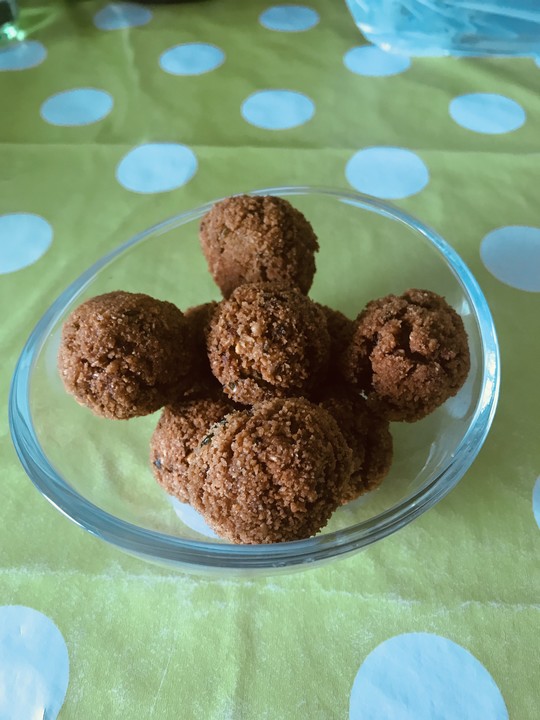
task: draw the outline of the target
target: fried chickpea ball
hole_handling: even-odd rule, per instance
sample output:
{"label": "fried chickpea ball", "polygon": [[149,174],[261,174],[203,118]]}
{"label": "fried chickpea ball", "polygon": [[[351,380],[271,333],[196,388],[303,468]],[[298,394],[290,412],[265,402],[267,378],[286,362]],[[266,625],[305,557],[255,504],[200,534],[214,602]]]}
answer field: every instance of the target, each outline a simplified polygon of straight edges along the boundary
{"label": "fried chickpea ball", "polygon": [[353,466],[350,478],[343,491],[341,502],[345,504],[355,499],[361,495],[378,487],[390,470],[393,454],[393,443],[389,428],[389,422],[372,411],[364,398],[352,388],[341,383],[325,387],[320,404],[329,412],[336,421],[352,453]]}
{"label": "fried chickpea ball", "polygon": [[326,524],[332,513],[340,504],[344,485],[351,475],[351,453],[336,422],[326,410],[301,398],[269,400],[246,410],[229,414],[221,423],[214,425],[189,460],[189,500],[219,535],[235,543],[271,543],[303,539],[315,534]]}
{"label": "fried chickpea ball", "polygon": [[154,412],[165,404],[170,396],[176,394],[185,384],[191,361],[187,325],[182,312],[171,303],[158,300],[146,295],[117,291],[91,298],[73,311],[64,323],[58,358],[59,371],[66,389],[81,404],[91,409],[95,414],[109,418],[126,419]]}
{"label": "fried chickpea ball", "polygon": [[151,439],[150,448],[150,459],[155,479],[167,492],[185,503],[189,502],[187,490],[188,460],[191,454],[207,434],[210,427],[223,419],[225,415],[235,409],[233,403],[222,395],[222,399],[197,399],[165,407]]}
{"label": "fried chickpea ball", "polygon": [[212,371],[223,386],[224,392],[236,402],[250,404],[274,397],[285,397],[305,394],[325,371],[328,360],[330,341],[323,312],[318,306],[297,290],[287,287],[263,283],[242,285],[235,290],[229,299],[221,302],[210,323],[207,348]]}
{"label": "fried chickpea ball", "polygon": [[392,295],[370,302],[357,319],[353,337],[342,359],[342,369],[345,379],[365,392],[371,405],[390,420],[413,422],[426,416],[458,392],[467,377],[470,367],[468,341],[461,317],[442,297],[431,291],[411,289],[399,296]]}
{"label": "fried chickpea ball", "polygon": [[200,229],[200,242],[211,273],[225,299],[239,286],[245,283],[262,282],[278,282],[295,286],[306,295],[309,291],[315,271],[315,254],[319,246],[313,229],[302,213],[285,200],[277,197],[241,195],[227,198],[216,204],[203,218]]}
{"label": "fried chickpea ball", "polygon": [[328,306],[317,304],[325,315],[327,327],[330,339],[329,375],[334,376],[339,372],[340,360],[351,341],[354,331],[355,325],[353,321],[346,317],[343,313]]}
{"label": "fried chickpea ball", "polygon": [[190,399],[211,397],[215,397],[221,394],[221,386],[211,371],[206,346],[209,323],[218,305],[215,301],[188,308],[184,313],[188,329],[191,346],[191,353],[192,359],[191,370],[187,379],[188,383],[182,389],[179,398],[171,398],[170,404]]}

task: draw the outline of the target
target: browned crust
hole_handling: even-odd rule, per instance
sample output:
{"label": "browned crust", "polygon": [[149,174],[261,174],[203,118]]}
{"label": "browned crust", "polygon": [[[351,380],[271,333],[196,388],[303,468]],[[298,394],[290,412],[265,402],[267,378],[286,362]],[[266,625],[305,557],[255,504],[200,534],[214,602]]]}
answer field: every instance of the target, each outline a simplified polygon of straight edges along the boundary
{"label": "browned crust", "polygon": [[301,398],[275,399],[229,415],[220,423],[212,427],[190,459],[189,480],[190,501],[218,534],[236,543],[269,543],[295,540],[309,537],[320,530],[340,503],[343,489],[351,474],[351,453],[336,422],[324,409]]}
{"label": "browned crust", "polygon": [[75,309],[64,323],[58,358],[58,366],[65,388],[80,403],[90,408],[94,413],[108,418],[125,419],[154,412],[165,404],[169,397],[185,385],[191,360],[187,326],[182,312],[171,303],[158,300],[146,295],[117,291],[92,298]]}
{"label": "browned crust", "polygon": [[342,358],[342,371],[345,378],[366,393],[370,404],[390,420],[411,422],[423,418],[460,390],[468,374],[470,366],[468,341],[461,317],[442,297],[431,291],[412,289],[399,296],[392,295],[370,302],[357,319],[353,338]]}
{"label": "browned crust", "polygon": [[211,274],[225,297],[229,297],[235,288],[244,283],[261,282],[279,282],[298,287],[305,295],[310,290],[315,270],[315,253],[319,247],[314,231],[305,217],[287,201],[278,197],[241,195],[228,198],[216,204],[202,220],[200,230],[200,240]]}
{"label": "browned crust", "polygon": [[222,301],[210,324],[207,347],[212,371],[232,399],[243,404],[251,404],[267,399],[305,394],[325,370],[328,361],[330,341],[324,315],[317,305],[293,288],[265,283],[243,285],[236,289],[228,300]]}

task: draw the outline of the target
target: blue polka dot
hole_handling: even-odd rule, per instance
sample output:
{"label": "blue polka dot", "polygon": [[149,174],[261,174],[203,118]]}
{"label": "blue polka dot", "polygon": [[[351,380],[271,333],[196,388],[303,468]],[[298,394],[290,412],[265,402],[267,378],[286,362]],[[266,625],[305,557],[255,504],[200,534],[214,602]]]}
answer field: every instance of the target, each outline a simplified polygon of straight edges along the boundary
{"label": "blue polka dot", "polygon": [[4,48],[0,48],[0,71],[13,71],[29,69],[39,65],[44,61],[47,55],[46,49],[39,41],[26,41],[13,44]]}
{"label": "blue polka dot", "polygon": [[199,43],[186,43],[170,48],[163,53],[160,58],[160,65],[162,69],[168,73],[175,75],[198,75],[206,73],[215,69],[222,65],[225,59],[225,54],[221,49],[211,44]]}
{"label": "blue polka dot", "polygon": [[198,512],[190,505],[185,503],[181,503],[178,499],[171,496],[168,496],[175,513],[184,524],[191,529],[200,534],[213,539],[217,539],[218,535],[208,526],[202,515]]}
{"label": "blue polka dot", "polygon": [[414,153],[405,149],[394,147],[371,147],[359,151],[352,156],[346,167],[346,177],[349,183],[358,191],[384,199],[397,199],[407,197],[416,193],[423,189],[429,180],[429,172],[422,160]]}
{"label": "blue polka dot", "polygon": [[41,116],[48,123],[58,126],[82,126],[98,122],[104,118],[111,112],[113,105],[113,100],[110,94],[102,90],[91,88],[79,88],[71,90],[64,91],[50,97],[41,106]]}
{"label": "blue polka dot", "polygon": [[193,151],[184,145],[169,143],[154,143],[141,145],[133,149],[122,159],[117,167],[116,176],[120,184],[130,191],[141,193],[157,193],[171,191],[184,185],[193,177],[197,169],[197,160]]}
{"label": "blue polka dot", "polygon": [[525,226],[505,226],[490,232],[482,240],[480,251],[482,260],[489,272],[502,282],[517,289],[533,292],[540,292],[540,228]]}
{"label": "blue polka dot", "polygon": [[137,27],[149,23],[153,16],[151,10],[141,5],[120,2],[118,3],[110,3],[97,12],[94,17],[94,24],[99,30],[109,31]]}
{"label": "blue polka dot", "polygon": [[315,110],[314,102],[304,94],[288,90],[263,90],[253,94],[246,99],[242,105],[241,112],[245,120],[251,124],[263,129],[274,130],[282,130],[297,127],[307,122],[313,117]]}
{"label": "blue polka dot", "polygon": [[465,128],[479,133],[490,134],[500,134],[514,131],[523,125],[526,119],[526,113],[518,103],[502,95],[486,93],[473,93],[454,98],[450,103],[449,110],[454,121]]}
{"label": "blue polka dot", "polygon": [[404,72],[409,68],[411,63],[408,57],[385,52],[374,46],[367,45],[353,48],[344,55],[343,61],[347,69],[354,73],[364,76],[377,77],[391,76]]}
{"label": "blue polka dot", "polygon": [[61,633],[51,619],[34,609],[21,606],[2,606],[0,612],[0,718],[7,720],[42,718],[49,720],[56,720],[64,700],[69,680],[69,658],[66,645]]}
{"label": "blue polka dot", "polygon": [[29,213],[12,213],[10,214],[0,215],[0,274],[6,274],[16,271],[33,264],[47,251],[51,244],[53,236],[52,228],[46,220],[40,216]]}
{"label": "blue polka dot", "polygon": [[300,5],[278,5],[267,9],[260,15],[259,20],[262,25],[268,29],[283,32],[297,32],[306,31],[316,26],[319,21],[319,14],[312,8]]}
{"label": "blue polka dot", "polygon": [[534,517],[539,528],[540,528],[540,477],[538,477],[535,483],[533,490],[533,495],[532,500]]}
{"label": "blue polka dot", "polygon": [[508,713],[500,691],[486,668],[470,653],[459,645],[444,637],[426,633],[410,633],[393,637],[379,645],[367,656],[354,680],[350,699],[349,720],[380,720],[385,717],[394,720],[484,720],[508,720]]}

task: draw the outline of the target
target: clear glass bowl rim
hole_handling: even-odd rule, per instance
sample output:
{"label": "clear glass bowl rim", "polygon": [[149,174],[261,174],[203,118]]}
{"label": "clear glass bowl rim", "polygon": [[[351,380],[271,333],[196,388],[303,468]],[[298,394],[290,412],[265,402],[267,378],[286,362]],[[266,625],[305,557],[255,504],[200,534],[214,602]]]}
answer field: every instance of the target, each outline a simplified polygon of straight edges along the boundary
{"label": "clear glass bowl rim", "polygon": [[233,545],[183,539],[143,528],[113,516],[90,502],[72,488],[49,461],[38,440],[32,421],[29,390],[33,367],[51,329],[62,315],[67,305],[80,295],[98,272],[122,254],[150,236],[165,233],[200,217],[210,209],[216,200],[172,217],[136,235],[98,260],[63,291],[43,315],[31,333],[19,357],[11,382],[9,402],[9,421],[12,440],[21,463],[34,484],[47,500],[69,519],[92,534],[132,554],[158,562],[196,569],[262,570],[317,562],[357,551],[395,532],[435,505],[456,485],[475,459],[488,433],[497,405],[500,381],[500,355],[495,328],[488,304],[475,278],[455,250],[435,231],[404,211],[390,204],[356,192],[326,187],[304,186],[282,186],[249,191],[259,195],[321,195],[334,198],[399,222],[420,234],[441,254],[467,297],[477,321],[483,349],[482,383],[476,408],[466,433],[452,457],[425,486],[382,513],[347,528],[299,541],[266,545]]}

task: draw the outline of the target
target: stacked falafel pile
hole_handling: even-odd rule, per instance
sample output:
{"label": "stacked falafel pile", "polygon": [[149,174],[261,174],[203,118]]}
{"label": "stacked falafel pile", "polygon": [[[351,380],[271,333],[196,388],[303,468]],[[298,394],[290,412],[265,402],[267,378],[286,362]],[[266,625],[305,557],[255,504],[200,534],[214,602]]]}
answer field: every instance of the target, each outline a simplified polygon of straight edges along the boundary
{"label": "stacked falafel pile", "polygon": [[302,539],[318,533],[338,507],[377,487],[389,471],[393,453],[388,421],[419,421],[459,391],[469,371],[468,341],[460,316],[439,296],[427,290],[409,290],[399,297],[392,295],[370,302],[354,321],[308,298],[315,270],[316,237],[307,219],[284,199],[268,196],[233,196],[216,204],[202,220],[200,232],[201,245],[211,273],[225,299],[181,311],[172,304],[143,295],[119,291],[92,298],[80,306],[65,320],[59,357],[59,369],[67,391],[100,416],[122,419],[148,414],[165,407],[151,439],[151,463],[156,480],[169,493],[198,510],[218,535],[236,543],[269,543]]}

